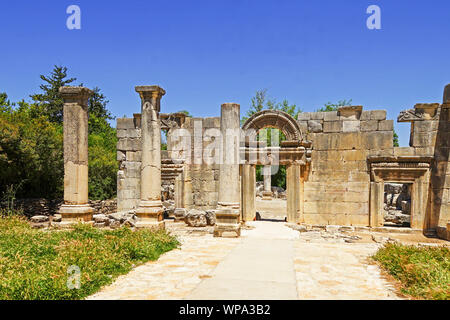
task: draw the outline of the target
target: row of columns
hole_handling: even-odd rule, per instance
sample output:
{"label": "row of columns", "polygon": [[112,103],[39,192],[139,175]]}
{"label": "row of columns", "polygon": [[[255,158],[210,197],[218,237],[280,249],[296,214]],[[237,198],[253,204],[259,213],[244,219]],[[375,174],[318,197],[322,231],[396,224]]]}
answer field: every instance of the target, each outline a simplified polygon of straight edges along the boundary
{"label": "row of columns", "polygon": [[[214,235],[224,237],[239,237],[241,220],[240,203],[248,204],[242,213],[244,220],[249,219],[251,214],[255,213],[255,165],[242,165],[242,187],[240,183],[239,148],[240,105],[233,103],[226,103],[221,106],[220,130],[222,135],[221,162],[219,169],[219,182],[218,202]],[[93,209],[88,205],[88,100],[92,93],[89,89],[82,87],[63,87],[59,89],[64,101],[64,204],[59,208],[64,223],[69,224],[79,220],[88,221],[92,220]],[[163,208],[161,200],[161,133],[159,116],[161,99],[165,94],[165,90],[157,86],[139,86],[135,88],[141,99],[141,118],[142,150],[140,203],[136,213],[139,218],[138,227],[164,228],[163,213]],[[298,195],[300,191],[298,182],[300,178],[299,166],[294,165],[288,167],[288,210],[288,219],[296,219],[298,208]],[[270,191],[270,166],[265,166],[265,191]],[[178,191],[183,190],[180,181],[176,181]]]}

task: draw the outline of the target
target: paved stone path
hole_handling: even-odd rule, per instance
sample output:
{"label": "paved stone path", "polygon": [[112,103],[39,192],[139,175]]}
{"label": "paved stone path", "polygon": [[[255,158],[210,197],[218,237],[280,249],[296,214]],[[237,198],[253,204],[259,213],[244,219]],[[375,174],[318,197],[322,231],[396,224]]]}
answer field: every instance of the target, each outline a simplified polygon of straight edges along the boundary
{"label": "paved stone path", "polygon": [[119,277],[114,283],[88,299],[270,299],[399,299],[393,292],[393,287],[383,279],[377,266],[369,264],[367,258],[376,251],[378,245],[374,243],[345,243],[315,239],[286,227],[284,223],[258,221],[249,223],[255,228],[248,230],[242,230],[242,237],[238,239],[213,238],[210,233],[180,234],[181,248],[167,253],[158,260],[138,267],[127,275]]}

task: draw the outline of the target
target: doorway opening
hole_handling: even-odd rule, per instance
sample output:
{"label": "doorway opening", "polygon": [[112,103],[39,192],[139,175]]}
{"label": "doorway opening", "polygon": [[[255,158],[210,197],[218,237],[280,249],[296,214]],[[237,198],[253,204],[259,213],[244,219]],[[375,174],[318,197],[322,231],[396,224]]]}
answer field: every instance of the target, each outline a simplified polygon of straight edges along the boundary
{"label": "doorway opening", "polygon": [[409,183],[401,183],[385,182],[384,187],[384,200],[383,225],[387,227],[396,227],[411,228],[411,217],[412,199],[411,197],[413,184]]}
{"label": "doorway opening", "polygon": [[272,166],[256,165],[256,200],[256,220],[280,222],[285,222],[287,219],[287,205],[286,182],[286,165],[280,165]]}

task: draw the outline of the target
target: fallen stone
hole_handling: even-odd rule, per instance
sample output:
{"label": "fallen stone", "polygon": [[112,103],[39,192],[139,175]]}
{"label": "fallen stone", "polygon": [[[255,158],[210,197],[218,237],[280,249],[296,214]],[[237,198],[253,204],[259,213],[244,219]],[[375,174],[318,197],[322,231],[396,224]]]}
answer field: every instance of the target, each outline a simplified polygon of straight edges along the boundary
{"label": "fallen stone", "polygon": [[109,217],[104,214],[95,214],[97,215],[93,215],[93,219],[95,222],[96,223],[105,223],[107,220],[109,223]]}
{"label": "fallen stone", "polygon": [[205,215],[207,222],[208,225],[213,226],[216,224],[216,217],[215,210],[206,210]]}
{"label": "fallen stone", "polygon": [[109,224],[110,227],[114,229],[115,228],[119,228],[120,226],[120,221],[114,219],[110,219]]}
{"label": "fallen stone", "polygon": [[125,226],[131,227],[135,227],[136,223],[132,218],[130,218],[126,220],[123,224]]}
{"label": "fallen stone", "polygon": [[36,216],[31,217],[31,222],[34,223],[40,223],[49,221],[49,217],[47,216],[40,215],[36,215]]}
{"label": "fallen stone", "polygon": [[187,214],[185,218],[185,221],[189,226],[194,227],[203,227],[207,226],[207,222],[206,213],[203,211],[192,209]]}
{"label": "fallen stone", "polygon": [[97,222],[92,225],[97,228],[102,228],[106,226],[105,222],[97,223]]}
{"label": "fallen stone", "polygon": [[62,216],[59,214],[55,214],[52,218],[52,222],[61,222],[62,220]]}

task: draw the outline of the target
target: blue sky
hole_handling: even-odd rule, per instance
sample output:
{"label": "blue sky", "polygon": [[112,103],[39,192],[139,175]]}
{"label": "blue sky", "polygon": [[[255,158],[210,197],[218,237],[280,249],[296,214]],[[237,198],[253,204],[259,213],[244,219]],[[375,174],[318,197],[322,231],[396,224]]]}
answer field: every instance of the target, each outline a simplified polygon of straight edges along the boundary
{"label": "blue sky", "polygon": [[[450,82],[450,0],[418,1],[358,1],[317,0],[313,1],[236,1],[157,1],[45,0],[35,1],[23,0],[3,1],[0,16],[0,38],[3,46],[0,52],[0,91],[6,91],[12,100],[17,101],[39,90],[39,74],[48,74],[55,64],[67,66],[71,75],[88,87],[99,86],[110,101],[110,108],[115,116],[130,116],[141,108],[133,86],[147,84],[158,84],[168,91],[162,102],[162,112],[174,112],[185,108],[196,116],[216,116],[220,114],[220,103],[235,102],[241,104],[241,114],[245,113],[256,90],[267,88],[269,96],[280,101],[285,98],[301,107],[302,111],[314,111],[329,101],[352,99],[354,105],[363,105],[365,109],[387,109],[389,119],[396,119],[400,111],[409,108],[419,102],[441,102],[444,85]],[[81,30],[67,30],[66,25],[66,8],[73,3],[81,7]],[[382,30],[366,29],[367,7],[374,4],[381,8]],[[395,124],[402,145],[407,146],[409,139],[409,124]]]}

